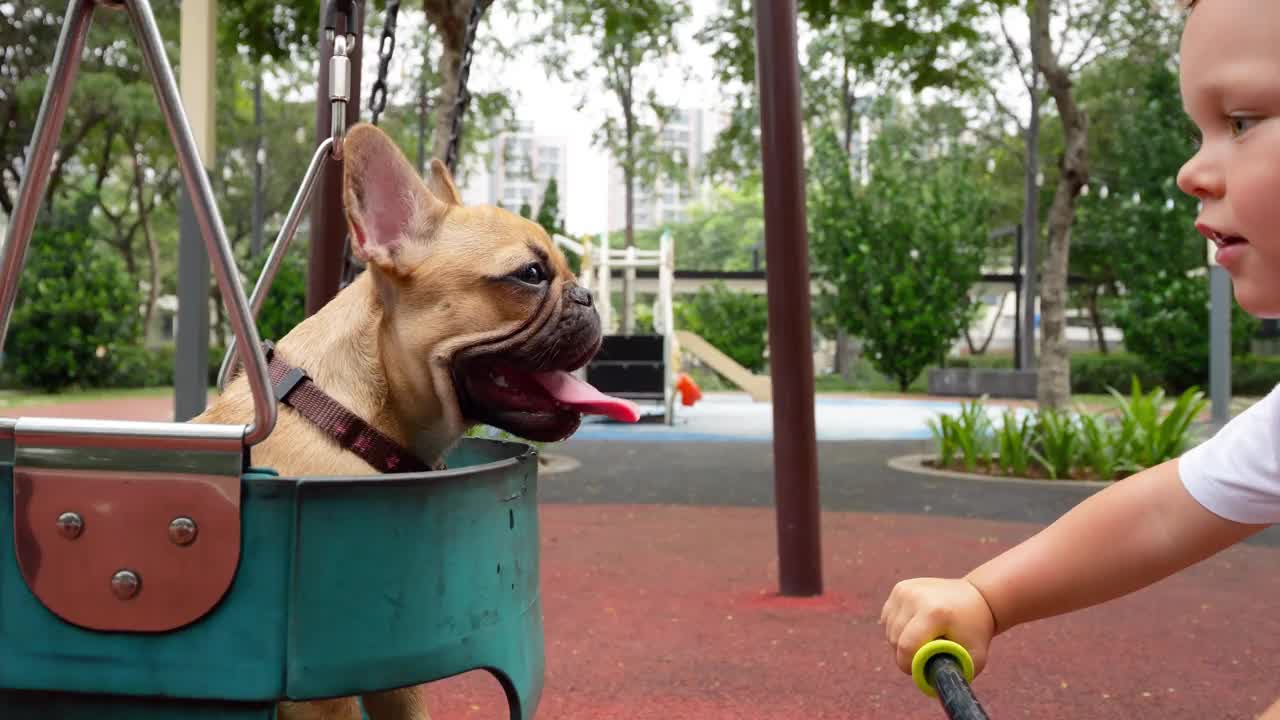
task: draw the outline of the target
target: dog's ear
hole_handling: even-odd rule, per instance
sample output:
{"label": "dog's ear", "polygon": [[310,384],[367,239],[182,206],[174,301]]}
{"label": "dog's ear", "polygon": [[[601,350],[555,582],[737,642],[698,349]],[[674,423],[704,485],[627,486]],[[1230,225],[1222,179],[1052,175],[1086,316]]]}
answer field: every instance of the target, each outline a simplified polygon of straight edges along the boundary
{"label": "dog's ear", "polygon": [[363,262],[392,274],[400,274],[403,269],[398,262],[405,243],[430,237],[448,208],[449,203],[433,193],[392,140],[379,128],[363,123],[351,128],[344,141],[344,205],[352,236],[353,253]]}
{"label": "dog's ear", "polygon": [[429,190],[443,201],[453,205],[462,205],[462,201],[446,164],[437,158],[432,158],[430,165],[430,175],[427,180]]}

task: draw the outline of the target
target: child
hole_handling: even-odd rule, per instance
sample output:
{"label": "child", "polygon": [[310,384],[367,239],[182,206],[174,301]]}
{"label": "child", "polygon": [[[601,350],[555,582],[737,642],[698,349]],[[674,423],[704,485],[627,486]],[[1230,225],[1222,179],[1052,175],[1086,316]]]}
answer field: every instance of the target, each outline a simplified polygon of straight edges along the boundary
{"label": "child", "polygon": [[[908,674],[914,652],[928,641],[944,635],[969,649],[978,672],[985,666],[992,637],[1022,623],[1084,608],[1136,591],[1212,555],[1280,520],[1280,387],[1230,422],[1214,437],[1176,459],[1131,476],[1090,497],[1035,536],[957,579],[918,578],[897,583],[883,607],[881,619],[900,668]],[[1196,228],[1217,246],[1216,259],[1232,276],[1235,298],[1245,310],[1258,317],[1280,317],[1280,3],[1273,0],[1190,0],[1181,42],[1180,86],[1185,110],[1201,132],[1201,146],[1177,176],[1179,188],[1202,201]],[[1280,719],[1280,708],[1266,714]]]}

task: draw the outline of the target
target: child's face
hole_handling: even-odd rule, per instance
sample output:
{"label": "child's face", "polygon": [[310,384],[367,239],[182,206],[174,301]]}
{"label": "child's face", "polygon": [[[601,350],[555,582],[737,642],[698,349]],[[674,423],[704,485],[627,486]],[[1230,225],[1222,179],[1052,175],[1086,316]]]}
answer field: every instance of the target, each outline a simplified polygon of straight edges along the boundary
{"label": "child's face", "polygon": [[1203,201],[1196,227],[1219,246],[1217,260],[1233,277],[1235,297],[1245,311],[1260,317],[1280,317],[1280,3],[1275,0],[1201,0],[1188,17],[1182,39],[1180,80],[1184,106],[1203,137],[1201,147],[1177,175],[1179,188]]}

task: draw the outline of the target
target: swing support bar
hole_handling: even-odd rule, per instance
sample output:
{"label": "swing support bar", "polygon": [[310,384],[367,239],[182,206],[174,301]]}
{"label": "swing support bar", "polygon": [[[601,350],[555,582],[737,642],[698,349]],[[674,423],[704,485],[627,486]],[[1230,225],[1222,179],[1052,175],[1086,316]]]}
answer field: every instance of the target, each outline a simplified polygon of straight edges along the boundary
{"label": "swing support bar", "polygon": [[[197,223],[212,265],[235,337],[242,349],[248,346],[248,378],[254,400],[254,421],[243,430],[243,442],[251,447],[265,439],[273,430],[278,415],[265,358],[208,178],[205,174],[149,0],[126,0],[123,4],[132,22],[168,128]],[[97,0],[69,0],[43,101],[38,114],[14,213],[0,256],[0,352],[9,324],[34,226],[48,183],[49,173]],[[119,424],[121,434],[129,433],[128,424]]]}

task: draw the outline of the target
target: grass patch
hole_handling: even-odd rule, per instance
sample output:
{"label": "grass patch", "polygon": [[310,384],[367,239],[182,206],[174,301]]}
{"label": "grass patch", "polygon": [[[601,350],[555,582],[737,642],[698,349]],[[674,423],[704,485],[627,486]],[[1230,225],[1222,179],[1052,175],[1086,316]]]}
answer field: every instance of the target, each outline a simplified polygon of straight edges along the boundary
{"label": "grass patch", "polygon": [[99,389],[71,390],[55,393],[19,390],[0,390],[0,407],[6,408],[65,404],[103,400],[160,397],[173,394],[173,387],[153,387],[155,388]]}

